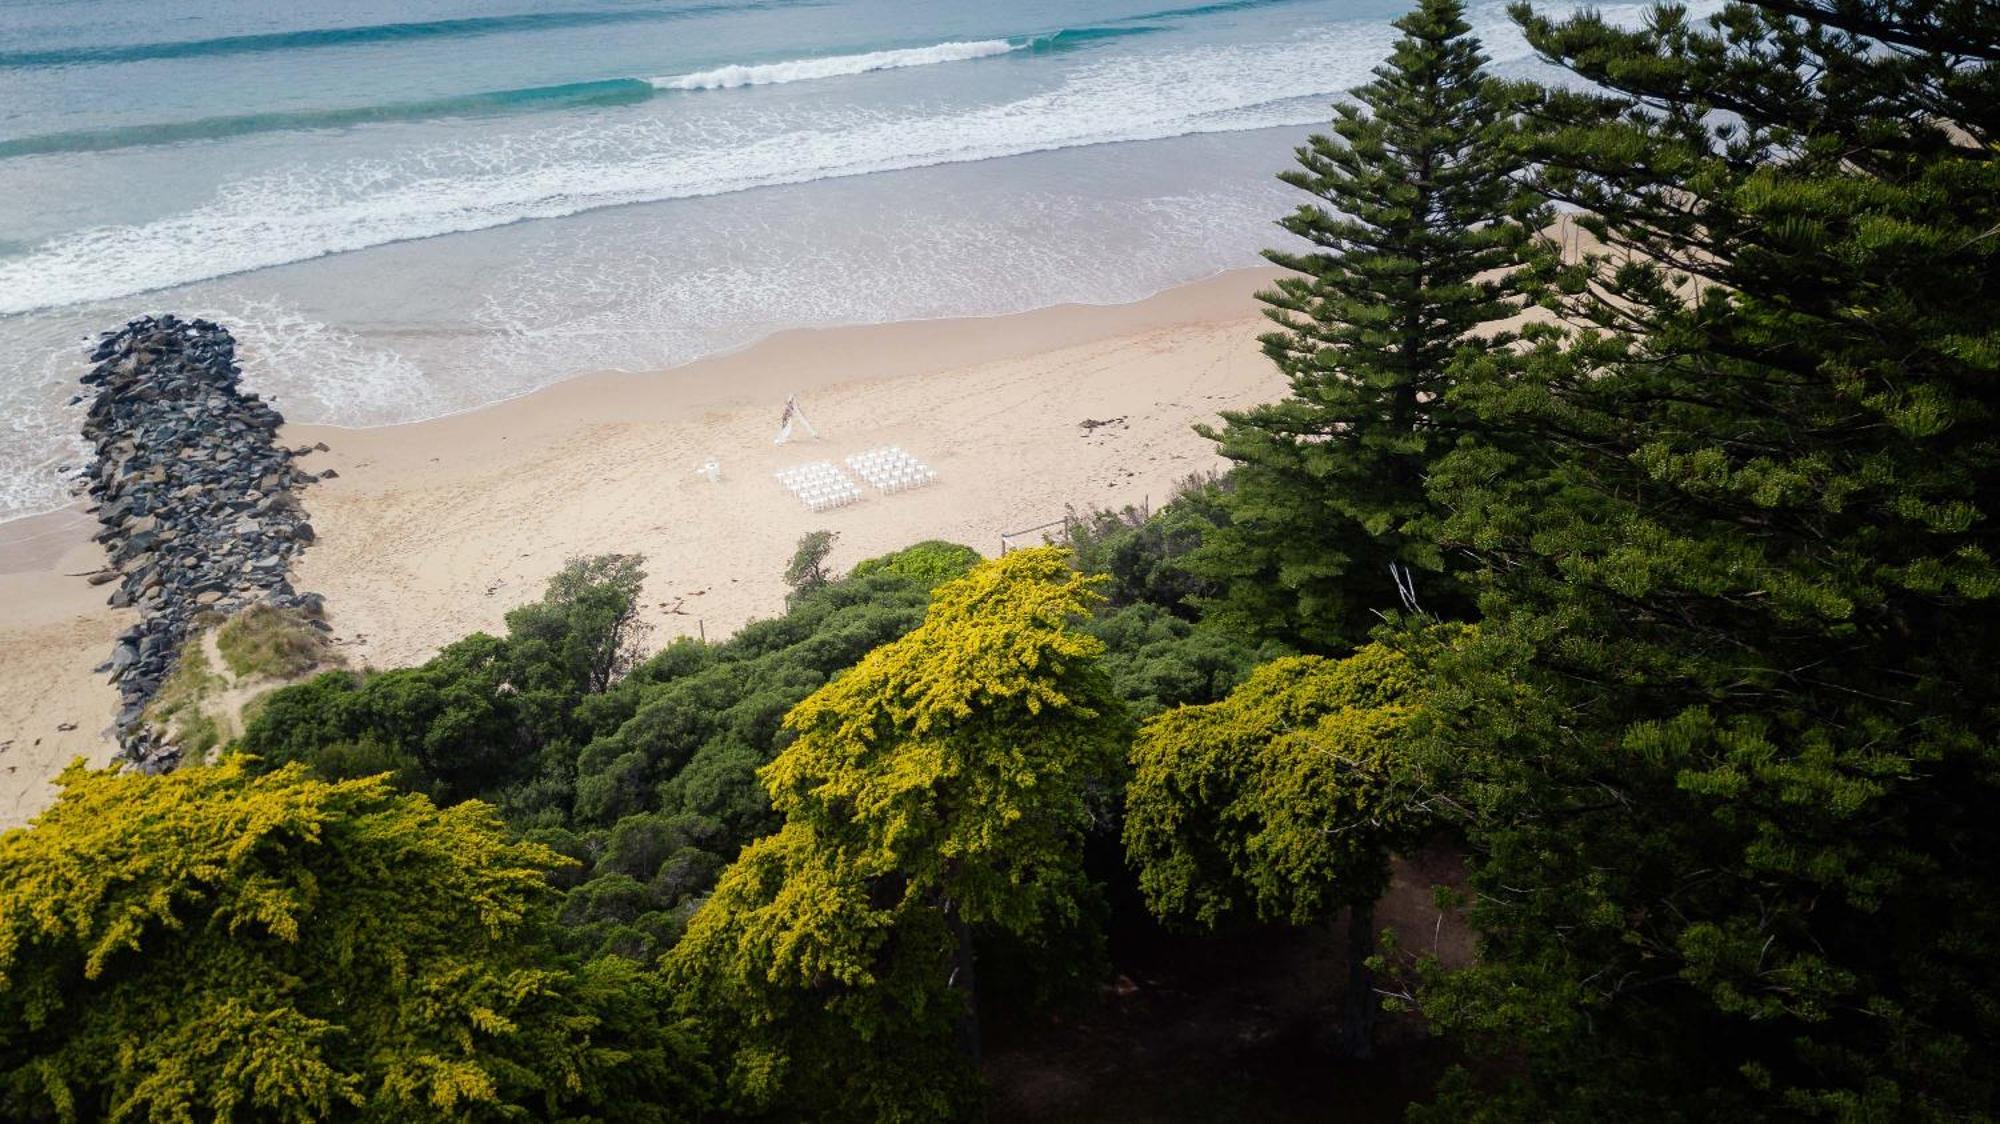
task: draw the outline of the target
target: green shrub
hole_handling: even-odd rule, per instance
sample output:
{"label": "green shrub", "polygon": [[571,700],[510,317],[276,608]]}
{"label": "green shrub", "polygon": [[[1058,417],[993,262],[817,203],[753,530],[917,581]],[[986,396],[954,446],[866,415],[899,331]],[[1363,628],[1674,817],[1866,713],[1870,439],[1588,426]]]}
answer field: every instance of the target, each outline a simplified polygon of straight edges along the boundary
{"label": "green shrub", "polygon": [[859,562],[853,568],[850,576],[859,577],[879,573],[916,580],[931,588],[964,575],[982,560],[982,556],[971,547],[940,540],[927,540],[895,552]]}
{"label": "green shrub", "polygon": [[[623,719],[616,705],[605,711],[584,708],[585,701],[610,698],[604,692],[632,665],[640,632],[635,605],[644,576],[637,555],[607,555],[573,560],[551,579],[542,599],[507,613],[509,633],[504,639],[477,633],[451,645],[424,665],[362,675],[338,671],[270,694],[247,725],[240,745],[272,766],[299,760],[329,779],[393,772],[399,785],[448,803],[472,797],[516,795],[538,810],[570,804],[574,744],[589,740],[598,723],[614,729]],[[239,629],[238,646],[262,654],[267,637],[288,635],[254,609],[230,626]]]}
{"label": "green shrub", "polygon": [[1226,696],[1259,663],[1284,653],[1275,646],[1255,647],[1229,632],[1188,622],[1152,603],[1138,603],[1103,614],[1085,626],[1107,646],[1103,662],[1117,693],[1140,718],[1177,706],[1212,703]]}
{"label": "green shrub", "polygon": [[376,672],[332,671],[265,695],[237,745],[268,770],[296,760],[329,780],[389,773],[397,785],[448,803],[476,797],[495,802],[513,827],[584,864],[554,879],[567,895],[565,945],[574,951],[651,957],[677,937],[688,912],[745,844],[777,826],[757,771],[790,742],[781,725],[786,712],[879,646],[904,635],[922,619],[934,585],[978,556],[967,547],[924,542],[791,599],[784,616],[750,623],[724,643],[678,640],[626,671],[632,634],[627,606],[637,590],[636,559],[582,560],[564,569],[541,601],[508,614],[508,636],[467,636],[421,666]]}
{"label": "green shrub", "polygon": [[1183,479],[1170,502],[1152,514],[1128,506],[1121,511],[1095,510],[1080,514],[1072,509],[1066,521],[1065,532],[1077,566],[1085,572],[1105,575],[1109,579],[1102,590],[1112,608],[1144,603],[1154,604],[1186,620],[1197,618],[1203,600],[1218,593],[1219,587],[1192,569],[1189,562],[1216,529],[1229,521],[1221,500],[1230,488],[1229,478],[1198,474]]}

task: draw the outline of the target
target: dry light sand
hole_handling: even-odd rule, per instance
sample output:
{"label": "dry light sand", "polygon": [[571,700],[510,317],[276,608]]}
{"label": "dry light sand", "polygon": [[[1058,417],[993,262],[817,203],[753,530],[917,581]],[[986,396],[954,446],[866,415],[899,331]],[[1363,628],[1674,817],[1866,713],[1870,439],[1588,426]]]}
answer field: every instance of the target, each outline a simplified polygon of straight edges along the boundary
{"label": "dry light sand", "polygon": [[[684,634],[720,638],[749,620],[782,612],[781,570],[803,532],[837,531],[836,568],[925,538],[949,538],[995,554],[1003,534],[1061,518],[1066,508],[1163,502],[1177,479],[1221,463],[1192,425],[1278,395],[1282,382],[1254,343],[1263,322],[1251,295],[1272,273],[1235,271],[1125,307],[1059,307],[1020,315],[783,333],[741,352],[653,375],[591,375],[476,412],[410,425],[358,430],[289,425],[285,443],[329,445],[302,464],[339,473],[301,496],[319,536],[293,573],[296,588],[324,593],[339,643],[352,666],[415,663],[470,631],[499,629],[506,609],[533,598],[568,557],[633,551],[647,557],[646,608],[654,645]],[[0,828],[23,823],[51,799],[50,778],[75,756],[106,763],[116,694],[94,673],[133,614],[104,607],[108,591],[78,577],[103,565],[92,518],[75,509],[0,525]],[[937,469],[938,484],[816,515],[772,479],[777,468],[897,443]],[[794,392],[822,438],[772,445],[782,402]],[[724,472],[714,485],[693,470],[712,455]],[[1083,420],[1122,420],[1086,432]]]}

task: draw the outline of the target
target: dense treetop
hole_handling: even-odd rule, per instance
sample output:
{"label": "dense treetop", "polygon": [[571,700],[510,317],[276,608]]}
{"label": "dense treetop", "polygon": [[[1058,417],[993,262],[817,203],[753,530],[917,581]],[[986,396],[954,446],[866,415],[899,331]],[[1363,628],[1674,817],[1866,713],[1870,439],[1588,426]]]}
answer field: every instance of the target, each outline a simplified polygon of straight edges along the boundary
{"label": "dense treetop", "polygon": [[0,836],[0,1104],[9,1119],[487,1119],[525,1112],[543,1118],[670,1119],[697,1105],[704,1084],[685,1032],[661,1020],[659,987],[627,961],[568,962],[551,953],[554,898],[546,876],[561,859],[545,848],[511,839],[490,807],[471,802],[440,810],[422,796],[397,793],[385,780],[314,781],[298,765],[257,777],[234,760],[159,777],[68,769],[58,801],[30,829]]}
{"label": "dense treetop", "polygon": [[1996,794],[1996,438],[2000,168],[1990,145],[1990,59],[2000,23],[1953,4],[1732,5],[1706,25],[1669,11],[1635,31],[1586,15],[1559,22],[1520,13],[1532,43],[1600,88],[1547,93],[1533,108],[1540,189],[1579,206],[1609,250],[1562,308],[1567,328],[1468,376],[1455,398],[1485,436],[1436,465],[1428,492],[1443,514],[1441,544],[1477,558],[1484,645],[1438,670],[1466,707],[1434,748],[1438,782],[1459,796],[1474,863],[1483,963],[1436,989],[1430,1011],[1466,1032],[1526,1022],[1528,1077],[1480,1109],[1491,1116],[1799,1113],[1923,1117],[1990,1107],[1993,1085],[1963,1063],[1995,1040],[1993,952],[2000,929],[1989,878],[1968,858],[2000,843],[1979,807]]}
{"label": "dense treetop", "polygon": [[669,977],[715,1017],[732,1092],[745,1107],[863,1119],[927,1119],[963,1110],[974,1081],[962,1051],[975,1051],[972,929],[986,926],[1022,937],[1078,924],[1092,892],[1078,858],[1094,795],[1115,778],[1127,730],[1097,660],[1102,645],[1078,628],[1096,600],[1062,551],[1043,548],[1014,552],[939,587],[922,624],[797,705],[785,721],[798,736],[760,773],[785,826],[742,853],[668,959]]}

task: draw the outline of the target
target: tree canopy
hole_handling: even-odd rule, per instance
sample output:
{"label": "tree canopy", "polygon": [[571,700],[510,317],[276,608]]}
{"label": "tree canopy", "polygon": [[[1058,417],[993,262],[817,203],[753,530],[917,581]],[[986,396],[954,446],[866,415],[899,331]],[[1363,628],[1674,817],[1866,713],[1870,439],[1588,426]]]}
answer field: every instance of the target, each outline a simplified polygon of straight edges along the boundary
{"label": "tree canopy", "polygon": [[1516,175],[1523,166],[1512,145],[1514,91],[1491,76],[1458,0],[1425,0],[1394,24],[1402,34],[1372,80],[1335,107],[1333,134],[1312,136],[1281,180],[1312,196],[1280,224],[1314,249],[1268,251],[1267,258],[1291,272],[1260,296],[1279,329],[1262,337],[1264,349],[1289,379],[1290,391],[1281,401],[1225,416],[1226,426],[1213,436],[1236,467],[1222,502],[1228,516],[1197,557],[1198,567],[1224,586],[1211,611],[1250,635],[1282,639],[1306,649],[1329,650],[1362,642],[1382,611],[1460,612],[1463,605],[1435,538],[1425,486],[1430,464],[1454,446],[1466,422],[1450,391],[1468,354],[1501,354],[1513,337],[1489,327],[1520,312],[1523,273],[1547,213]]}
{"label": "tree canopy", "polygon": [[1950,1118],[1991,1109],[1996,1085],[1978,1064],[2000,1032],[1995,986],[2000,914],[1982,856],[1995,848],[1997,649],[1995,405],[2000,405],[2000,160],[1995,160],[1995,59],[2000,27],[1988,4],[1859,2],[1731,4],[1705,23],[1666,8],[1640,28],[1516,11],[1535,47],[1594,86],[1546,92],[1535,107],[1540,190],[1575,207],[1607,248],[1562,310],[1567,330],[1544,337],[1512,372],[1460,384],[1458,405],[1518,441],[1457,450],[1434,469],[1430,494],[1448,512],[1440,544],[1480,560],[1482,642],[1440,673],[1464,704],[1434,753],[1438,779],[1461,797],[1473,862],[1482,963],[1435,988],[1425,1009],[1447,1025],[1524,1057],[1520,1080],[1451,1104],[1496,1117]]}
{"label": "tree canopy", "polygon": [[1366,962],[1374,949],[1372,906],[1388,887],[1392,851],[1419,840],[1429,819],[1417,809],[1409,766],[1397,759],[1422,687],[1422,677],[1404,653],[1372,644],[1341,661],[1296,656],[1264,665],[1219,703],[1169,710],[1142,727],[1132,752],[1134,771],[1127,793],[1125,844],[1147,904],[1159,915],[1213,927],[1227,918],[1246,916],[1310,925],[1330,922],[1343,908],[1348,910],[1349,971],[1344,1038],[1350,1055],[1367,1057],[1375,998]]}
{"label": "tree canopy", "polygon": [[566,961],[552,951],[553,895],[545,878],[560,857],[536,845],[511,840],[490,807],[471,802],[442,810],[381,780],[315,781],[296,765],[258,777],[234,759],[158,777],[70,767],[57,802],[29,828],[0,835],[0,1107],[10,1119],[470,1120],[531,1114],[546,1119],[682,1120],[698,1110],[707,1083],[688,1032],[663,1018],[665,996],[657,984],[624,960]]}
{"label": "tree canopy", "polygon": [[1265,664],[1219,703],[1168,710],[1142,728],[1132,750],[1134,774],[1127,793],[1125,840],[1148,902],[1159,913],[1210,925],[1237,915],[1317,923],[1347,905],[1372,903],[1387,886],[1390,850],[1412,838],[1414,823],[1393,757],[1399,732],[1409,721],[1421,681],[1404,654],[1374,644],[1341,661],[1296,656]]}
{"label": "tree canopy", "polygon": [[797,738],[759,772],[785,825],[731,865],[667,961],[669,978],[715,1021],[731,1089],[742,1105],[862,1119],[947,1119],[965,1110],[975,1046],[971,926],[988,926],[1022,936],[1076,922],[1090,894],[1078,854],[1094,796],[1114,778],[1126,728],[1096,658],[1102,646],[1077,628],[1094,597],[1059,549],[1012,552],[938,588],[922,624],[800,703],[785,719]]}

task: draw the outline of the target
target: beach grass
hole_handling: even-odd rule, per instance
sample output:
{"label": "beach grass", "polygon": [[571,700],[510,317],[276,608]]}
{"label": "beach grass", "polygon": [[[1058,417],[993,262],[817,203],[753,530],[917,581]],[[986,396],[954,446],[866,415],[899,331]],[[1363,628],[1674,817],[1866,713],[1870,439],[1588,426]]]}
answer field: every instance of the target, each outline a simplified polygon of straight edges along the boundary
{"label": "beach grass", "polygon": [[217,634],[217,649],[232,675],[239,680],[257,677],[288,679],[302,675],[316,667],[338,660],[327,639],[304,615],[294,610],[258,605],[232,618]]}

